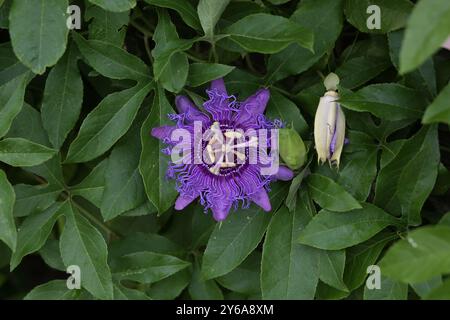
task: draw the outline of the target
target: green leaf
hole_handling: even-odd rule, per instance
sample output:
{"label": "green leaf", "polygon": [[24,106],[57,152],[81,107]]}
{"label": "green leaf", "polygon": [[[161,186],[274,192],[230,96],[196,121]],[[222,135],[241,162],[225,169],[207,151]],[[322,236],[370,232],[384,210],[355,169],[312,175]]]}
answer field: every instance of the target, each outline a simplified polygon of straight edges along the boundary
{"label": "green leaf", "polygon": [[449,300],[450,298],[450,280],[446,279],[448,280],[444,281],[442,285],[438,287],[433,289],[425,298],[425,299],[430,300]]}
{"label": "green leaf", "polygon": [[337,289],[344,291],[348,291],[347,287],[343,281],[343,277],[346,258],[345,250],[327,251],[329,250],[320,250],[319,271],[319,276],[320,280],[329,285]]}
{"label": "green leaf", "polygon": [[131,289],[124,286],[119,282],[114,282],[113,286],[114,292],[114,300],[150,300],[150,297],[149,297],[143,292],[136,289]]}
{"label": "green leaf", "polygon": [[138,252],[125,255],[113,262],[112,266],[113,274],[120,279],[125,279],[139,282],[140,283],[153,283],[168,277],[189,266],[190,266],[190,263],[169,255],[160,254],[152,252]]}
{"label": "green leaf", "polygon": [[282,120],[285,124],[290,125],[303,137],[308,136],[308,125],[301,113],[298,106],[293,102],[287,98],[283,95],[275,91],[271,91],[271,97],[268,104],[266,112],[266,116],[271,119],[278,119]]}
{"label": "green leaf", "polygon": [[69,30],[66,25],[66,12],[68,5],[68,0],[37,0],[33,1],[13,1],[10,11],[9,18],[10,23],[9,30],[14,51],[16,55],[22,63],[31,69],[34,73],[43,74],[48,66],[54,65],[64,53],[66,48],[68,32]]}
{"label": "green leaf", "polygon": [[139,165],[139,169],[144,182],[146,193],[149,199],[158,210],[160,215],[172,206],[177,195],[175,188],[175,184],[173,180],[169,181],[165,178],[169,157],[161,152],[164,146],[159,140],[150,136],[151,129],[163,125],[172,124],[167,117],[167,115],[174,112],[165,95],[163,89],[159,88],[155,94],[151,111],[144,123],[141,130],[141,137],[142,151]]}
{"label": "green leaf", "polygon": [[136,0],[113,0],[115,1],[107,0],[88,0],[92,3],[108,11],[116,12],[120,12],[127,11],[135,7],[136,5]]}
{"label": "green leaf", "polygon": [[[416,70],[404,75],[404,82],[406,85],[420,90],[430,99],[436,96],[437,88],[435,66],[432,57],[430,57]],[[404,39],[404,29],[403,29],[388,33],[389,51],[392,63],[398,71],[400,68],[400,52],[402,43]]]}
{"label": "green leaf", "polygon": [[[10,42],[0,44],[0,87],[20,76],[26,73],[31,73],[28,68],[23,65],[17,58],[14,53]],[[1,19],[1,7],[0,9],[0,21]]]}
{"label": "green leaf", "polygon": [[0,29],[8,29],[9,27],[9,22],[8,15],[12,4],[12,0],[0,0]]}
{"label": "green leaf", "polygon": [[41,257],[47,265],[56,270],[66,272],[66,269],[62,260],[60,252],[59,240],[53,239],[47,239],[47,241],[43,247],[39,250],[39,253]]}
{"label": "green leaf", "polygon": [[304,178],[306,171],[310,169],[309,168],[307,164],[304,169],[292,179],[292,180],[285,202],[286,207],[288,208],[290,212],[294,211],[297,205],[297,199],[298,191]]}
{"label": "green leaf", "polygon": [[0,137],[3,137],[9,130],[14,119],[20,112],[22,108],[24,102],[24,98],[25,90],[27,83],[28,74],[24,74],[12,80],[0,87]]}
{"label": "green leaf", "polygon": [[192,87],[196,87],[216,79],[221,78],[225,76],[232,71],[236,67],[221,64],[205,63],[194,63],[189,66],[189,73],[187,81],[187,84]]}
{"label": "green leaf", "polygon": [[66,223],[60,239],[60,250],[63,261],[66,267],[72,265],[79,266],[81,272],[81,285],[94,296],[100,299],[113,299],[113,289],[111,273],[107,261],[108,252],[106,243],[100,232],[90,224],[90,222],[80,215],[71,202],[66,202],[64,206],[64,211],[66,219]]}
{"label": "green leaf", "polygon": [[422,120],[423,123],[427,124],[431,123],[438,122],[446,123],[450,125],[450,105],[447,103],[450,99],[450,82],[442,90],[430,106],[428,106]]}
{"label": "green leaf", "polygon": [[26,103],[24,103],[21,109],[19,114],[15,117],[13,121],[6,137],[11,138],[23,138],[42,145],[47,146],[51,146],[50,142],[42,124],[41,116],[40,112]]}
{"label": "green leaf", "polygon": [[102,100],[98,106],[84,119],[77,137],[70,146],[66,161],[67,163],[82,162],[91,160],[101,155],[109,149],[124,134],[128,131],[137,113],[140,106],[152,87],[153,83],[149,83],[139,84],[132,88],[119,92],[112,93]]}
{"label": "green leaf", "polygon": [[397,219],[375,206],[370,204],[363,204],[363,208],[343,213],[338,213],[325,210],[321,210],[302,231],[299,238],[300,243],[327,250],[340,250],[357,244],[367,240],[388,226],[393,225],[397,225],[400,223]]}
{"label": "green leaf", "polygon": [[335,73],[339,76],[340,80],[340,86],[347,89],[352,89],[360,86],[379,75],[381,73],[390,67],[390,62],[388,59],[371,57],[372,56],[363,56],[350,59],[346,61],[340,66],[336,69]]}
{"label": "green leaf", "polygon": [[375,264],[386,244],[397,237],[396,234],[393,234],[381,232],[367,241],[352,247],[346,249],[346,265],[344,275],[344,282],[350,291],[355,290],[363,284],[367,276],[367,267]]}
{"label": "green leaf", "polygon": [[437,177],[439,165],[439,150],[437,132],[437,127],[433,126],[424,127],[414,136],[405,142],[396,156],[384,167],[380,171],[378,177],[376,186],[374,203],[385,209],[395,215],[401,215],[406,218],[407,222],[412,225],[419,225],[421,222],[421,210],[424,203],[433,189]]}
{"label": "green leaf", "polygon": [[341,32],[343,22],[342,13],[342,0],[324,0],[320,1],[312,0],[302,0],[290,20],[312,31],[314,35],[314,53],[306,49],[295,43],[290,45],[282,51],[269,57],[268,66],[267,82],[280,80],[287,76],[300,73],[308,69],[314,64],[329,50],[333,47],[334,43],[339,36]]}
{"label": "green leaf", "polygon": [[255,251],[247,257],[242,264],[235,269],[229,273],[216,279],[217,282],[222,286],[232,291],[250,295],[259,293],[261,289],[260,282],[260,276],[261,254]]}
{"label": "green leaf", "polygon": [[35,166],[41,164],[45,162],[51,158],[56,154],[56,150],[52,149],[25,139],[19,138],[8,138],[0,141],[0,161],[8,164],[12,166],[20,167]]}
{"label": "green leaf", "polygon": [[[138,168],[141,151],[140,136],[140,126],[135,125],[123,139],[113,150],[109,158],[107,167],[105,173],[105,186],[102,200],[100,208],[103,217],[105,221],[111,220],[120,214],[128,210],[134,209],[141,204],[147,199],[145,193],[143,182]],[[141,120],[138,124],[142,123]]]}
{"label": "green leaf", "polygon": [[[139,205],[138,206],[123,213],[123,216],[132,217],[136,217],[153,214],[153,213],[157,213],[157,209],[156,208],[150,201],[146,200],[144,200],[144,202]],[[144,193],[144,198],[147,199],[146,195]]]}
{"label": "green leaf", "polygon": [[111,12],[94,5],[91,5],[86,8],[85,15],[85,21],[93,20],[89,24],[89,40],[97,40],[109,43],[116,46],[121,47],[123,44],[125,37],[129,20],[129,11],[117,12]]}
{"label": "green leaf", "polygon": [[262,295],[263,299],[313,299],[315,294],[317,284],[319,275],[319,256],[316,249],[296,243],[301,230],[305,227],[312,217],[313,213],[312,204],[306,191],[302,191],[295,212],[290,213],[286,207],[281,207],[271,220],[267,233],[263,249],[263,256],[261,270],[261,281]]}
{"label": "green leaf", "polygon": [[74,300],[80,294],[79,290],[68,290],[66,280],[53,280],[44,284],[43,284],[36,287],[27,294],[24,298],[24,300]]}
{"label": "green leaf", "polygon": [[[269,224],[271,216],[258,207],[253,206],[249,209],[241,210],[231,213],[229,217],[219,225],[218,223],[209,239],[203,260],[202,269],[202,274],[205,279],[211,279],[225,274],[231,271],[243,262],[248,255],[254,250],[261,240]],[[288,186],[285,184],[276,184],[272,186],[272,190],[269,195],[272,207],[276,210],[282,202]]]}
{"label": "green leaf", "polygon": [[14,188],[16,195],[16,201],[14,207],[14,217],[21,217],[26,216],[40,212],[48,208],[52,204],[54,203],[63,190],[63,189],[53,185],[51,186],[43,185],[45,186],[37,186],[21,184],[16,184]]}
{"label": "green leaf", "polygon": [[191,299],[196,300],[222,300],[224,299],[222,291],[214,280],[206,280],[202,277],[199,264],[196,260],[193,267],[192,278],[188,288],[189,296],[190,294]]}
{"label": "green leaf", "polygon": [[380,289],[375,289],[377,288],[371,290],[366,287],[364,289],[364,300],[406,300],[408,293],[408,285],[399,282],[382,276],[381,278]]}
{"label": "green leaf", "polygon": [[178,12],[186,24],[193,28],[197,30],[201,29],[200,22],[197,13],[195,9],[189,1],[171,0],[144,0],[149,4],[166,8],[172,9]]}
{"label": "green leaf", "polygon": [[[366,33],[385,33],[402,28],[405,24],[410,13],[414,5],[408,0],[397,0],[393,1],[389,0],[347,0],[345,4],[345,13],[349,22],[359,30]],[[367,23],[372,21],[373,11],[367,12],[369,6],[376,5],[380,8],[379,12],[380,25],[381,29],[368,29]]]}
{"label": "green leaf", "polygon": [[111,244],[109,255],[111,259],[119,258],[127,254],[146,251],[150,252],[170,255],[179,257],[185,255],[185,251],[176,244],[167,238],[158,234],[135,232]]}
{"label": "green leaf", "polygon": [[180,40],[175,27],[171,21],[169,16],[165,10],[161,9],[158,12],[158,24],[154,33],[153,39],[156,44],[155,48],[152,52],[152,54],[155,59],[153,67],[155,79],[161,82],[162,86],[167,90],[173,92],[178,92],[183,88],[188,76],[189,63],[186,55],[183,51],[189,49],[193,42],[189,40]]}
{"label": "green leaf", "polygon": [[342,212],[349,211],[355,209],[361,208],[361,206],[357,200],[355,199],[348,193],[339,185],[329,178],[318,174],[311,174],[307,179],[308,186],[311,194],[312,199],[317,203],[323,208],[329,210],[337,212]]}
{"label": "green leaf", "polygon": [[105,185],[105,178],[106,170],[108,166],[108,160],[104,160],[94,167],[87,177],[80,183],[70,188],[71,194],[75,196],[79,196],[83,197],[91,202],[95,205],[100,208],[102,201]]}
{"label": "green leaf", "polygon": [[213,39],[214,33],[214,28],[228,4],[229,4],[230,0],[200,0],[198,4],[197,11],[200,21],[202,27],[205,34],[209,39]]}
{"label": "green leaf", "polygon": [[450,273],[450,262],[448,252],[450,252],[450,228],[446,226],[425,226],[410,232],[405,239],[399,241],[389,248],[379,265],[384,275],[401,282],[412,283],[422,282],[434,276]]}
{"label": "green leaf", "polygon": [[349,93],[343,94],[339,101],[341,105],[351,110],[359,112],[367,111],[380,118],[389,120],[416,119],[421,118],[426,104],[424,97],[418,92],[398,84],[392,83],[387,83],[383,84],[376,84],[367,86],[354,93]]}
{"label": "green leaf", "polygon": [[13,252],[16,247],[17,237],[17,233],[14,220],[13,213],[13,208],[15,200],[15,194],[13,188],[9,182],[5,173],[0,169],[0,240],[1,240],[10,247]]}
{"label": "green leaf", "polygon": [[53,146],[58,150],[62,145],[67,135],[73,128],[80,114],[83,98],[83,83],[77,67],[78,52],[72,45],[63,57],[51,71],[47,79],[45,88],[43,101],[41,109],[42,122],[44,127]]}
{"label": "green leaf", "polygon": [[177,298],[185,288],[189,285],[191,278],[191,274],[188,269],[184,269],[175,274],[157,282],[152,284],[150,288],[146,292],[152,299],[157,300],[171,300]]}
{"label": "green leaf", "polygon": [[19,227],[16,250],[12,253],[10,271],[14,270],[20,263],[25,256],[29,254],[37,251],[44,245],[57,219],[63,212],[60,210],[63,205],[62,203],[55,203],[54,205],[39,213],[28,216]]}
{"label": "green leaf", "polygon": [[364,150],[353,153],[349,155],[345,154],[343,158],[345,164],[344,168],[339,171],[339,175],[337,182],[349,192],[353,197],[359,201],[365,201],[369,195],[372,187],[372,183],[376,177],[377,171],[377,159],[378,151],[375,146],[369,146]]}
{"label": "green leaf", "polygon": [[109,43],[97,40],[85,40],[83,37],[76,33],[72,33],[72,36],[76,43],[81,53],[86,60],[97,72],[106,77],[114,79],[130,79],[139,81],[143,80],[148,81],[151,75],[150,71],[146,64],[137,57],[116,46]]}
{"label": "green leaf", "polygon": [[409,18],[400,54],[400,73],[404,74],[418,67],[443,44],[449,35],[450,25],[450,2],[445,0],[420,0],[415,7]]}
{"label": "green leaf", "polygon": [[[158,78],[161,83],[165,89],[171,92],[177,93],[181,91],[185,84],[187,80],[189,69],[189,64],[188,59],[186,54],[182,52],[174,52],[170,57],[167,64],[164,68],[164,70]],[[160,64],[154,64],[155,72],[158,68]]]}
{"label": "green leaf", "polygon": [[319,282],[318,287],[317,285],[316,299],[321,300],[340,300],[344,299],[349,296],[349,292],[345,291],[339,290],[326,284],[323,282]]}
{"label": "green leaf", "polygon": [[[313,33],[307,29],[283,17],[260,13],[246,16],[225,29],[225,32],[229,34],[231,39],[245,49],[251,52],[256,52],[270,54],[278,52],[282,50],[292,43],[297,43],[303,47],[313,51]],[[270,25],[270,29],[266,27]]]}

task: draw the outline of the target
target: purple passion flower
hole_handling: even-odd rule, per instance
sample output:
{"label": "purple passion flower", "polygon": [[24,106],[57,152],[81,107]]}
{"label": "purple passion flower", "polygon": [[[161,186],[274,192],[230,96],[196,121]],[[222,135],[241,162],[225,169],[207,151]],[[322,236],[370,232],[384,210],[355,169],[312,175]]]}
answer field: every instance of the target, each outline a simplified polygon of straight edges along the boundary
{"label": "purple passion flower", "polygon": [[[176,124],[172,126],[160,126],[152,129],[152,136],[161,140],[168,146],[162,151],[172,157],[167,170],[167,177],[177,180],[176,187],[179,194],[175,204],[175,210],[182,210],[198,197],[206,212],[210,208],[216,221],[223,221],[227,217],[232,206],[236,209],[239,203],[246,209],[252,201],[266,211],[271,211],[271,206],[268,194],[270,182],[277,179],[286,181],[292,179],[294,173],[286,167],[279,166],[278,153],[278,129],[281,125],[280,120],[269,121],[263,114],[270,97],[270,91],[262,88],[242,102],[237,102],[235,97],[228,95],[223,80],[219,79],[212,82],[207,93],[210,99],[203,104],[204,112],[200,111],[186,96],[177,96],[175,102],[179,113],[168,115]],[[261,152],[261,145],[266,145],[266,152]]]}

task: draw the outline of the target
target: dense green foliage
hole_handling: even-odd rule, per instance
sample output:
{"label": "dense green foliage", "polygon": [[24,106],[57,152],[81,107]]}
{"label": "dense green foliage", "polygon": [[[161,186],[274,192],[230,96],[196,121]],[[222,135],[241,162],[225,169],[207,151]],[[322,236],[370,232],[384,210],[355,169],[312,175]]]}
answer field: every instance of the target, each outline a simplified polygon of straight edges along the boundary
{"label": "dense green foliage", "polygon": [[[450,299],[450,130],[450,52],[440,48],[450,34],[450,1],[444,0],[65,0],[0,0],[0,298],[62,299]],[[151,128],[171,123],[166,114],[173,113],[176,94],[188,95],[199,107],[205,101],[208,82],[223,76],[229,92],[243,99],[262,86],[270,88],[271,98],[265,115],[283,120],[289,128],[283,141],[282,157],[296,171],[293,181],[272,183],[270,195],[273,211],[265,214],[258,206],[233,211],[223,223],[216,223],[197,202],[180,212],[172,209],[177,195],[174,181],[165,179],[168,157],[160,151],[164,146],[150,135]],[[340,77],[339,93],[346,118],[349,143],[345,146],[339,168],[317,164],[313,134],[314,115],[320,98],[324,93],[323,78],[332,71]],[[380,265],[381,290],[369,290],[365,285],[368,265]],[[81,289],[68,290],[66,268],[74,264],[81,268]],[[80,7],[81,29],[67,29],[68,4]],[[369,5],[380,6],[381,28],[368,30]]]}

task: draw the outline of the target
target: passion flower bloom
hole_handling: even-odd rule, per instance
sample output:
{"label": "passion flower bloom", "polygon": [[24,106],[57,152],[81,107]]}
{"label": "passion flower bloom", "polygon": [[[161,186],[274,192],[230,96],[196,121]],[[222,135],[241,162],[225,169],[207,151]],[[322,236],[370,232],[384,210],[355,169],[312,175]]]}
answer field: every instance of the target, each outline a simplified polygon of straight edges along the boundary
{"label": "passion flower bloom", "polygon": [[[177,96],[175,102],[179,113],[168,115],[171,120],[176,121],[175,125],[152,128],[152,135],[167,144],[167,148],[162,152],[173,155],[167,170],[167,176],[177,180],[176,187],[179,194],[175,204],[175,210],[181,210],[198,198],[206,210],[211,209],[214,219],[218,221],[224,220],[228,215],[232,206],[236,209],[240,202],[245,209],[253,202],[266,211],[271,211],[271,206],[268,194],[270,182],[277,179],[286,181],[292,179],[294,173],[286,167],[277,165],[277,170],[266,175],[264,169],[273,165],[279,159],[265,154],[257,153],[256,161],[251,161],[250,149],[258,144],[258,136],[244,136],[243,132],[256,131],[263,129],[270,131],[281,126],[281,121],[269,121],[263,114],[270,97],[270,92],[266,89],[262,89],[242,102],[237,102],[235,97],[228,94],[222,79],[213,81],[207,93],[210,99],[203,104],[204,112],[200,111],[186,96]],[[181,144],[184,156],[181,161],[174,161],[173,153],[179,144],[178,136],[176,129],[182,129],[191,134],[191,139]],[[197,141],[195,137],[200,126],[202,132],[201,136],[208,138]],[[229,142],[238,140],[236,145]]]}
{"label": "passion flower bloom", "polygon": [[316,112],[314,126],[314,132],[315,144],[319,162],[323,163],[328,160],[331,163],[335,162],[339,168],[340,158],[345,141],[345,116],[338,101],[339,97],[337,92],[329,89],[321,99]]}

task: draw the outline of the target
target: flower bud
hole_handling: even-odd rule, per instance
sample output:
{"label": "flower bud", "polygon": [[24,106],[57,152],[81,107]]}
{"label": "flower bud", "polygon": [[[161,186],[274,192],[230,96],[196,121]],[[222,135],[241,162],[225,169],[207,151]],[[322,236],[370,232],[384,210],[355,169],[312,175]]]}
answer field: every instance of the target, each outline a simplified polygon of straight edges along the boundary
{"label": "flower bud", "polygon": [[318,161],[323,163],[326,161],[335,162],[339,168],[340,157],[345,139],[345,116],[338,101],[339,97],[337,92],[330,90],[321,98],[316,112],[314,126],[314,134],[316,149],[318,156]]}
{"label": "flower bud", "polygon": [[295,129],[288,128],[283,129],[279,129],[279,143],[280,155],[283,160],[289,168],[294,170],[299,168],[305,164],[306,158],[306,150],[305,145],[302,139]]}

